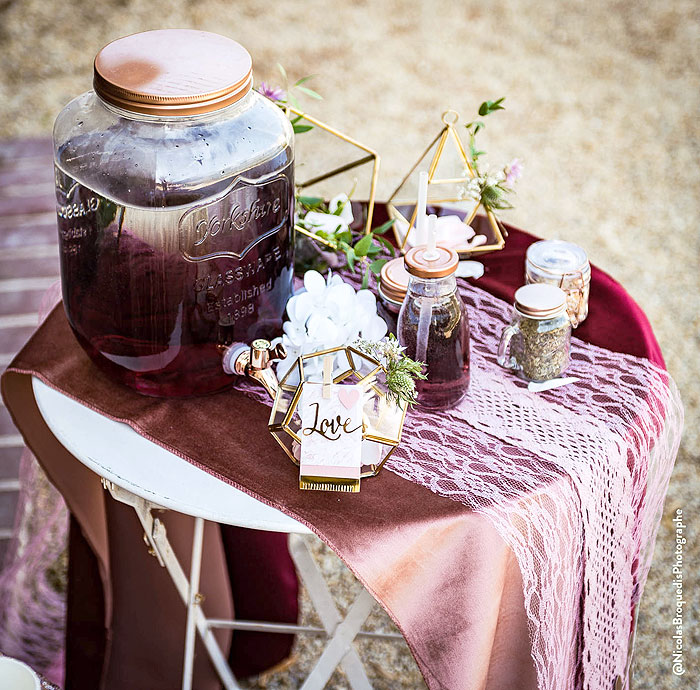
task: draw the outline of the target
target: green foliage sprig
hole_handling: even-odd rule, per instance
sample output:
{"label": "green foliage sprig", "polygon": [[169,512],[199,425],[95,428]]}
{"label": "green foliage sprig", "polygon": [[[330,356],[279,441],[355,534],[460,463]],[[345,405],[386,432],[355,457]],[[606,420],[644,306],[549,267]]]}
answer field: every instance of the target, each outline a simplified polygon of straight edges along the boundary
{"label": "green foliage sprig", "polygon": [[[277,66],[284,81],[285,87],[284,89],[274,86],[262,82],[257,88],[258,92],[267,97],[282,109],[286,110],[288,106],[292,106],[297,110],[302,110],[297,94],[302,94],[317,100],[322,100],[322,96],[306,84],[317,75],[309,75],[299,79],[290,86],[288,75],[284,67],[279,62]],[[314,126],[306,122],[302,122],[303,118],[299,115],[290,119],[295,134],[300,134],[311,130]]]}
{"label": "green foliage sprig", "polygon": [[[486,126],[482,120],[475,120],[465,126],[469,134],[469,160],[475,176],[467,181],[464,192],[466,196],[480,202],[484,209],[491,211],[509,209],[513,208],[507,197],[513,192],[513,186],[522,173],[522,166],[517,158],[501,170],[491,174],[485,172],[480,169],[479,160],[486,152],[477,148],[476,135]],[[503,104],[505,96],[493,101],[489,100],[482,103],[478,110],[479,117],[485,117],[497,111],[506,109]]]}
{"label": "green foliage sprig", "polygon": [[301,78],[290,86],[288,76],[285,68],[278,62],[278,68],[286,84],[286,96],[285,103],[288,101],[290,105],[301,111],[300,103],[294,91],[299,92],[316,100],[322,100],[323,98],[319,93],[305,85],[308,82],[317,75],[308,75]]}
{"label": "green foliage sprig", "polygon": [[349,199],[331,212],[328,203],[321,197],[297,196],[297,215],[301,224],[320,239],[325,249],[344,255],[348,266],[354,273],[359,273],[362,277],[362,288],[368,288],[370,275],[378,276],[388,259],[379,255],[388,253],[392,258],[395,254],[394,246],[383,236],[395,221],[390,220],[373,229],[367,234],[359,235],[351,231],[345,223],[338,222],[338,226],[331,231],[304,225],[304,216],[309,210],[340,217],[346,204],[350,203]]}
{"label": "green foliage sprig", "polygon": [[[478,165],[478,160],[480,156],[485,155],[485,152],[477,149],[476,144],[476,136],[479,131],[485,127],[485,122],[477,120],[469,123],[465,126],[469,134],[469,151],[470,161],[476,172]],[[481,104],[478,110],[479,117],[485,117],[494,112],[506,109],[502,104],[506,97],[502,97],[494,101],[486,101]]]}
{"label": "green foliage sprig", "polygon": [[400,346],[394,334],[389,334],[386,338],[378,342],[359,339],[353,344],[358,350],[376,359],[382,363],[386,371],[387,397],[397,404],[403,403],[409,406],[414,406],[417,402],[415,380],[424,380],[428,378],[424,371],[425,365],[408,357],[404,353],[405,348]]}

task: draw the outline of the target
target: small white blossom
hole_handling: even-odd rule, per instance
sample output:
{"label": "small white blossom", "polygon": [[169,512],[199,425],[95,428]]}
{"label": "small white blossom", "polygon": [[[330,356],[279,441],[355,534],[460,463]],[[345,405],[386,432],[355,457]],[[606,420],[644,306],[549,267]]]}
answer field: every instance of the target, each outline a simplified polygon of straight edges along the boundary
{"label": "small white blossom", "polygon": [[[315,232],[320,230],[330,235],[348,230],[349,226],[353,222],[354,218],[352,210],[352,206],[346,194],[339,194],[330,200],[328,213],[317,211],[308,211],[303,218],[297,218],[297,222],[310,231]],[[339,214],[334,213],[340,208],[341,209]]]}
{"label": "small white blossom", "polygon": [[481,191],[482,183],[480,177],[475,177],[470,179],[467,183],[465,187],[465,192],[467,196],[475,201],[481,201]]}

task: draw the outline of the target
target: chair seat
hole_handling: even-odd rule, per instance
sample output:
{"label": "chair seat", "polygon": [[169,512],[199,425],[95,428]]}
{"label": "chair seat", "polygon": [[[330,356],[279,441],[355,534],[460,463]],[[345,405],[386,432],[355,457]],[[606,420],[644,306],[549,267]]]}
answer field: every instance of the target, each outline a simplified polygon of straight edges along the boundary
{"label": "chair seat", "polygon": [[310,530],[303,524],[194,466],[182,458],[141,436],[127,424],[114,421],[66,396],[34,377],[32,381],[34,393],[40,412],[57,439],[77,458],[101,477],[153,504],[211,521],[253,529],[288,533],[311,534]]}

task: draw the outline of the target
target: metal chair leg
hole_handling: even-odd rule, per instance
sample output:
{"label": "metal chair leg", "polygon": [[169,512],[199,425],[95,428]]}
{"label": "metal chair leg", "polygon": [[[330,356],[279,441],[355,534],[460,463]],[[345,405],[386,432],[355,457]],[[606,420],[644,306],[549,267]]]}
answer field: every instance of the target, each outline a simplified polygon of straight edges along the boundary
{"label": "metal chair leg", "polygon": [[[352,643],[360,629],[370,614],[375,604],[373,597],[364,588],[350,608],[346,617],[338,626],[315,666],[302,686],[302,690],[322,690],[329,680],[335,669],[351,652],[355,654]],[[348,673],[348,679],[353,690],[371,689],[371,685],[364,671],[364,667],[360,667],[362,671],[361,677],[351,677]]]}
{"label": "metal chair leg", "polygon": [[183,679],[182,686],[183,690],[191,690],[192,686],[195,642],[197,600],[199,588],[201,568],[204,521],[201,517],[195,518],[188,594],[186,632],[183,665]]}
{"label": "metal chair leg", "polygon": [[[213,627],[236,629],[255,629],[280,632],[307,632],[313,634],[324,632],[329,638],[329,642],[303,685],[301,690],[322,690],[338,665],[342,666],[353,690],[371,690],[371,685],[359,656],[352,645],[376,603],[364,587],[353,603],[344,620],[337,608],[331,593],[309,550],[306,540],[300,535],[290,534],[290,553],[322,624],[323,630],[308,627],[243,621],[207,620],[200,606],[199,591],[203,545],[204,519],[195,518],[190,575],[188,579],[170,544],[163,522],[153,516],[151,511],[160,507],[106,481],[102,481],[114,498],[133,507],[144,529],[146,539],[151,552],[168,572],[187,609],[182,689],[191,690],[193,681],[195,637],[197,631],[226,690],[241,690],[212,632]],[[402,637],[394,633],[366,634],[391,639]]]}
{"label": "metal chair leg", "polygon": [[[310,552],[305,539],[299,535],[290,534],[290,553],[322,624],[329,636],[334,635],[343,621],[327,585]],[[359,656],[352,646],[353,635],[345,648],[345,652],[336,662],[324,682],[319,687],[323,687],[339,662],[347,676],[353,690],[371,690],[371,685]],[[356,633],[369,614],[374,603],[374,599],[363,588],[363,593],[367,595],[371,603],[369,609],[357,628]],[[307,690],[312,686],[307,687],[305,683],[303,687]]]}
{"label": "metal chair leg", "polygon": [[[190,589],[190,583],[168,540],[165,526],[161,520],[154,518],[151,511],[161,508],[109,482],[103,482],[114,499],[133,507],[144,529],[144,535],[153,554],[157,558],[160,565],[166,569],[188,611],[188,626],[190,622],[190,613],[201,639],[225,689],[230,690],[241,690],[216,639],[199,604],[197,596],[198,584]],[[197,567],[201,570],[201,543],[198,558],[194,559],[197,536],[197,526],[195,522],[195,532],[193,540],[193,551],[192,568]],[[190,606],[190,593],[194,596],[193,606]]]}

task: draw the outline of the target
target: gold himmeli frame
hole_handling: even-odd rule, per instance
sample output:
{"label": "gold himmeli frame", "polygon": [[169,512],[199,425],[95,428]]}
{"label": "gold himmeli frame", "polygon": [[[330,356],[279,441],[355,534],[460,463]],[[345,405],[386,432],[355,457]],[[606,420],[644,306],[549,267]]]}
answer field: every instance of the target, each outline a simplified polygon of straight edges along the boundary
{"label": "gold himmeli frame", "polygon": [[[376,380],[378,374],[386,371],[379,361],[351,346],[341,346],[309,354],[300,356],[279,383],[269,420],[268,429],[275,439],[295,465],[299,466],[299,461],[293,452],[294,444],[301,444],[298,415],[295,421],[295,416],[304,385],[309,380],[305,365],[311,360],[341,353],[345,355],[348,366],[332,379],[334,384],[353,379],[352,383],[360,384],[365,383],[376,393],[373,399],[383,399],[389,405],[387,394]],[[380,444],[384,453],[379,463],[363,466],[360,478],[376,476],[399,444],[408,407],[405,403],[395,405],[401,413],[395,416],[392,436],[378,434],[368,419],[363,409],[363,444],[370,443]]]}
{"label": "gold himmeli frame", "polygon": [[[408,228],[402,237],[398,222],[393,224],[394,234],[399,249],[404,252],[409,235],[415,225],[417,209],[415,199],[399,199],[399,193],[408,180],[425,159],[437,142],[437,146],[428,167],[428,205],[451,204],[463,202],[464,198],[451,196],[430,198],[430,190],[440,186],[465,184],[476,175],[455,125],[459,119],[459,114],[451,109],[442,114],[443,128],[430,143],[394,191],[387,202],[388,217],[408,223]],[[493,241],[474,248],[456,248],[460,256],[473,255],[502,249],[505,245],[505,237],[507,233],[500,222],[490,210],[475,202],[474,208],[463,221],[470,226],[481,208],[487,219],[493,235]],[[436,179],[435,174],[446,146],[450,143],[454,146],[467,174],[461,177]],[[405,217],[399,209],[400,205],[413,205],[413,211],[410,218]]]}
{"label": "gold himmeli frame", "polygon": [[[299,118],[298,122],[303,120],[313,126],[321,129],[364,152],[359,158],[347,162],[335,168],[306,180],[294,182],[298,192],[309,188],[316,184],[370,162],[373,162],[370,184],[370,189],[367,207],[367,218],[364,229],[362,234],[369,234],[372,226],[372,221],[376,197],[376,189],[381,159],[377,152],[345,134],[306,113],[288,105],[285,109],[288,118]],[[331,246],[328,242],[297,224],[295,227],[296,231],[327,246]]]}

